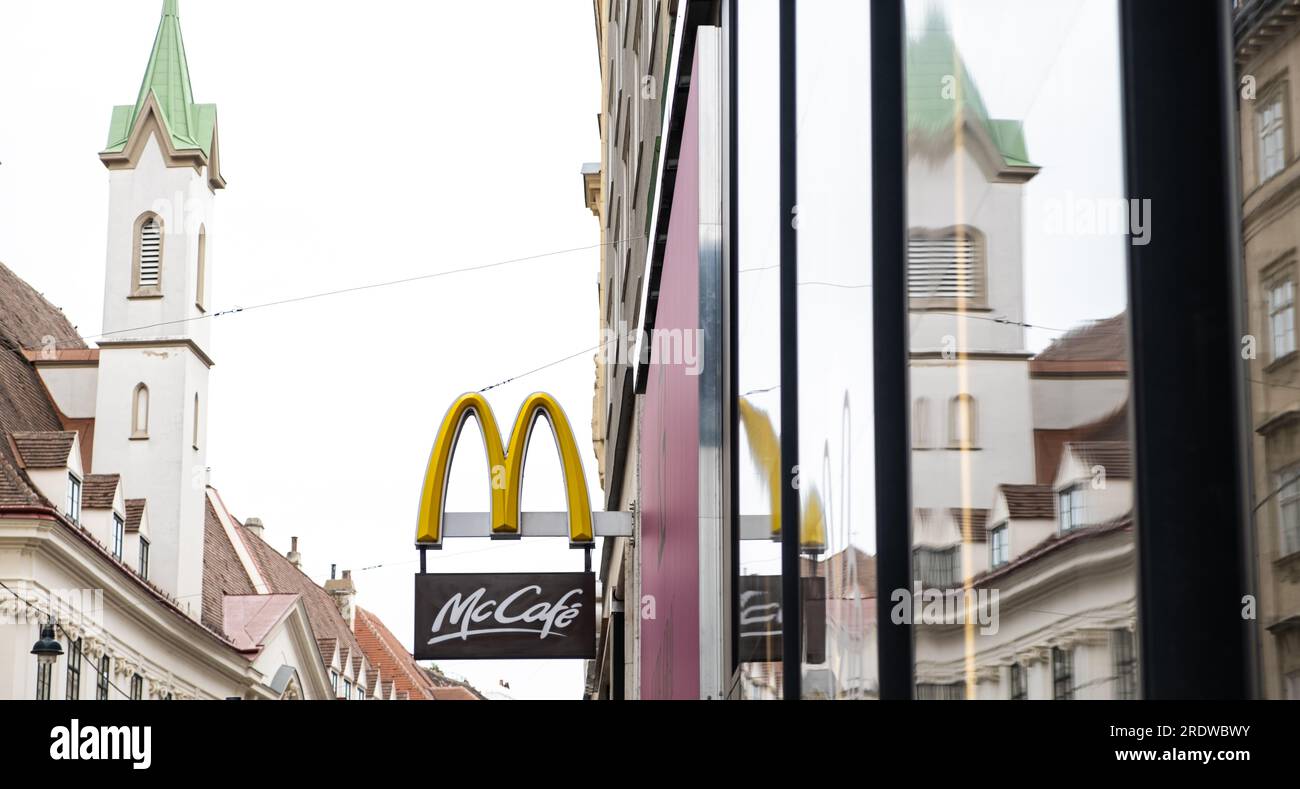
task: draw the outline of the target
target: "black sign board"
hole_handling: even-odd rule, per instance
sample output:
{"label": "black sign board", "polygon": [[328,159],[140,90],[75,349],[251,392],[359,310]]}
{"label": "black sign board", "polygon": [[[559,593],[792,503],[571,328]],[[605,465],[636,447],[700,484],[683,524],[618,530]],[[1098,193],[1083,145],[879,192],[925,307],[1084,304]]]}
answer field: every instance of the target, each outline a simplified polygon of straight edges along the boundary
{"label": "black sign board", "polygon": [[482,659],[595,658],[595,575],[589,573],[568,573],[416,574],[415,579],[415,624],[414,655],[416,659]]}
{"label": "black sign board", "polygon": [[[782,617],[782,575],[765,576],[746,575],[740,577],[739,599],[740,603],[739,637],[740,662],[780,662],[783,656]],[[806,576],[800,579],[803,602],[803,624],[806,652],[803,661],[812,664],[825,663],[826,611],[826,578]]]}

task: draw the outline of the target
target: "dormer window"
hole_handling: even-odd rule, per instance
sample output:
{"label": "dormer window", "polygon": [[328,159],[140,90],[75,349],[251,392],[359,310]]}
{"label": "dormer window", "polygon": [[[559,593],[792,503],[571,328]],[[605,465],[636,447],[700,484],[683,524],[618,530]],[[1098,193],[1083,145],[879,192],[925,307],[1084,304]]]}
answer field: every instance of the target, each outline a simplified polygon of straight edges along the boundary
{"label": "dormer window", "polygon": [[140,577],[148,581],[149,573],[149,557],[150,545],[148,540],[141,537],[140,542],[139,571]]}
{"label": "dormer window", "polygon": [[350,700],[352,693],[352,684],[350,680],[345,679],[343,683],[344,688],[342,696],[344,700]]}
{"label": "dormer window", "polygon": [[82,481],[74,474],[70,473],[68,490],[65,511],[66,515],[73,523],[80,523],[82,492]]}
{"label": "dormer window", "polygon": [[1059,492],[1058,497],[1060,530],[1062,534],[1084,526],[1084,514],[1083,487],[1079,485],[1074,485]]}
{"label": "dormer window", "polygon": [[1007,563],[1009,559],[1009,531],[1008,524],[1002,523],[991,530],[989,535],[990,553],[990,567],[996,568]]}
{"label": "dormer window", "polygon": [[136,225],[132,296],[139,297],[161,296],[161,283],[163,247],[163,225],[161,220],[156,214],[148,213],[139,218]]}
{"label": "dormer window", "polygon": [[125,522],[121,515],[113,513],[112,553],[115,558],[121,561],[123,557],[124,538],[125,530]]}

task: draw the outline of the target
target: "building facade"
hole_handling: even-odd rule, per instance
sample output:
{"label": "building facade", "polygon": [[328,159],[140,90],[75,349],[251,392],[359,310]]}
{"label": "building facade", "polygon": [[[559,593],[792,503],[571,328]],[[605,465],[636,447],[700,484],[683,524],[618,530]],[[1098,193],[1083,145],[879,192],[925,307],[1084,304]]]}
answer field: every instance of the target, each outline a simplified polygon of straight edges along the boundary
{"label": "building facade", "polygon": [[[92,346],[79,336],[65,316],[7,267],[0,265],[0,609],[1,698],[56,699],[433,699],[460,695],[466,687],[417,665],[378,617],[356,605],[356,590],[348,571],[321,586],[302,573],[296,537],[287,556],[270,547],[259,519],[236,520],[207,480],[208,381],[213,365],[207,316],[217,270],[214,204],[224,188],[216,106],[195,102],[176,0],[166,0],[140,90],[133,104],[114,107],[102,162],[109,172],[109,227],[104,283],[104,339]],[[29,653],[43,626],[52,624],[64,653],[47,667]]]}
{"label": "building facade", "polygon": [[[1119,93],[1090,95],[1093,104],[998,114],[1010,95],[1032,95],[1037,63],[982,76],[1003,47],[955,3],[906,3],[904,253],[898,260],[877,258],[871,239],[873,105],[869,93],[868,5],[852,3],[797,4],[796,111],[780,103],[782,3],[697,2],[670,5],[659,125],[638,133],[658,138],[659,162],[630,199],[645,212],[647,244],[634,247],[627,281],[607,267],[623,254],[606,234],[601,283],[637,281],[640,302],[619,302],[618,286],[601,287],[601,337],[609,336],[621,309],[637,329],[629,357],[602,357],[597,377],[593,436],[608,508],[635,512],[635,537],[606,541],[599,571],[604,590],[598,657],[589,668],[587,694],[594,698],[783,698],[793,663],[804,698],[869,699],[884,696],[885,630],[907,627],[909,697],[923,699],[1125,699],[1142,695],[1126,259],[1132,228],[1105,224],[1123,187]],[[907,523],[879,520],[879,388],[897,386],[872,370],[875,268],[898,266],[906,302]],[[641,73],[608,65],[612,20],[647,3],[595,6],[603,82],[603,164],[584,168],[584,198],[607,234],[627,188],[607,172],[621,173],[616,96],[633,92]],[[910,582],[887,586],[880,571],[882,533],[906,535]],[[782,163],[797,159],[796,199],[787,212]],[[1120,66],[1099,53],[1072,66],[1082,75]],[[797,588],[798,643],[790,647],[786,595]],[[1072,34],[1057,21],[1035,18],[1044,36]],[[1073,163],[1084,145],[1093,150],[1095,176]]]}
{"label": "building facade", "polygon": [[1300,28],[1293,3],[1252,0],[1235,4],[1236,65],[1240,82],[1239,125],[1246,329],[1249,334],[1242,350],[1247,361],[1253,474],[1252,534],[1258,597],[1258,653],[1261,693],[1268,698],[1300,699],[1300,481],[1300,421],[1300,371],[1295,338],[1297,251],[1300,246],[1300,168],[1296,153],[1298,97],[1295,75],[1300,72]]}

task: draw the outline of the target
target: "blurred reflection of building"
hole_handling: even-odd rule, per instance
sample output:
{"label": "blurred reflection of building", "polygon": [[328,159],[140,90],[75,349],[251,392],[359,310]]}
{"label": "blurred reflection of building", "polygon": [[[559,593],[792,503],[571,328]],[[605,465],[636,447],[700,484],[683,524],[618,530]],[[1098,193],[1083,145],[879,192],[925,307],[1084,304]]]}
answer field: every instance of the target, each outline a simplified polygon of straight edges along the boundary
{"label": "blurred reflection of building", "polygon": [[[1015,431],[1032,433],[1032,447],[1022,457],[1032,470],[1032,479],[1004,480],[987,489],[974,489],[975,513],[964,540],[952,542],[948,550],[968,554],[967,569],[920,560],[933,547],[916,546],[922,585],[986,594],[996,607],[997,616],[938,622],[924,617],[916,625],[918,698],[1088,699],[1133,698],[1137,696],[1135,561],[1132,525],[1132,467],[1127,434],[1126,326],[1122,315],[1071,330],[1027,363],[1032,407],[1019,416]],[[984,458],[976,455],[969,463],[977,467]]]}
{"label": "blurred reflection of building", "polygon": [[1300,481],[1300,365],[1296,349],[1297,250],[1300,244],[1300,165],[1296,161],[1296,107],[1300,107],[1292,74],[1300,72],[1300,16],[1291,0],[1240,0],[1235,7],[1236,63],[1241,83],[1239,98],[1246,314],[1249,318],[1242,350],[1248,361],[1254,497],[1252,525],[1257,579],[1257,616],[1262,694],[1270,698],[1300,698]]}

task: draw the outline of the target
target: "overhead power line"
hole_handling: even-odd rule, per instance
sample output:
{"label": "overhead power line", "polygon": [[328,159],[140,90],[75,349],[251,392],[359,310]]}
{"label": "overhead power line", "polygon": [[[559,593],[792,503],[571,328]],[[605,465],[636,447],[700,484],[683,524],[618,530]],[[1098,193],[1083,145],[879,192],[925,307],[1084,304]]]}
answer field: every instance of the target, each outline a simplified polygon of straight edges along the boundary
{"label": "overhead power line", "polygon": [[[498,268],[536,260],[627,243],[641,237],[635,237],[615,242],[606,242],[545,252],[472,266],[434,272],[407,277],[294,296],[245,306],[238,306],[192,317],[111,330],[94,335],[75,335],[71,337],[54,338],[56,346],[108,338],[122,334],[169,326],[178,325],[256,310],[365,291],[473,272]],[[22,347],[25,351],[41,351],[43,346]]]}

